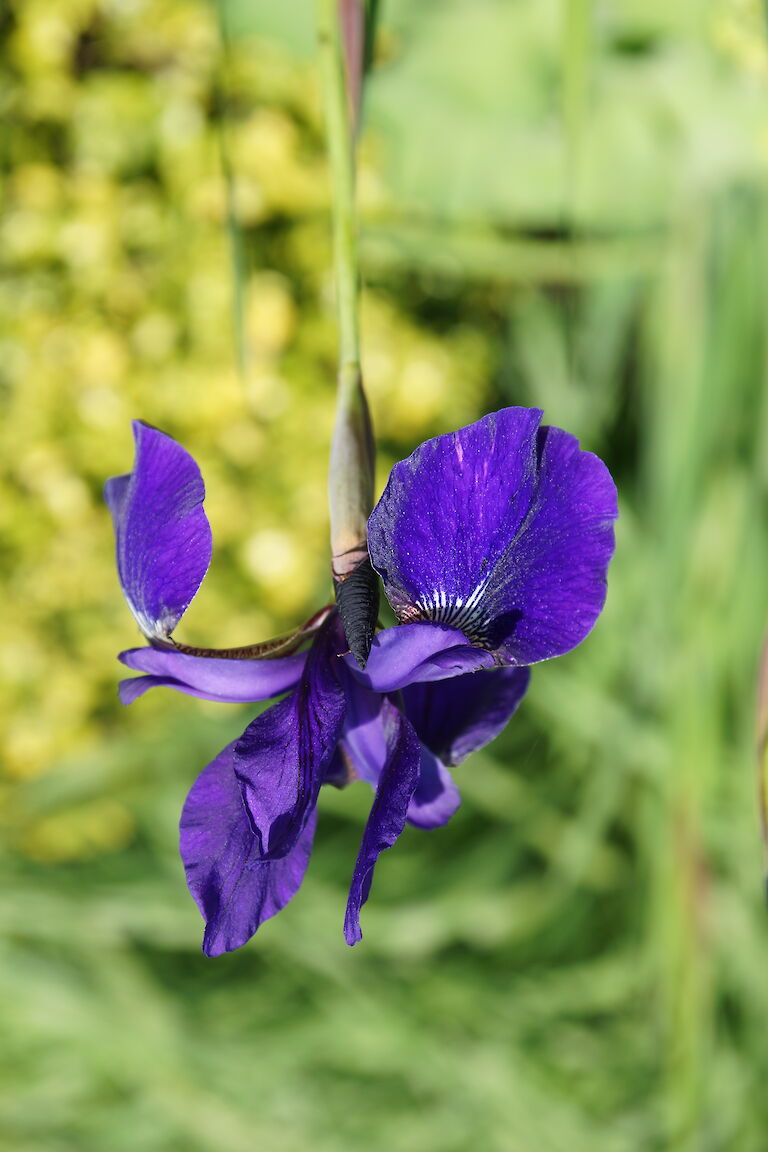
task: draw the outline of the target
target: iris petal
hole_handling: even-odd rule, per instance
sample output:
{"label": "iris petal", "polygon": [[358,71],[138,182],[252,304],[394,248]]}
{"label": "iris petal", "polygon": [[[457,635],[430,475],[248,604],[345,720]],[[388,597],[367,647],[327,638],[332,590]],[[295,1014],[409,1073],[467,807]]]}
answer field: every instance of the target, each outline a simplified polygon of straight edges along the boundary
{"label": "iris petal", "polygon": [[490,640],[507,661],[528,664],[563,654],[581,642],[591,630],[604,605],[607,588],[607,571],[614,549],[614,522],[618,514],[616,489],[606,465],[596,456],[580,449],[576,438],[555,427],[542,427],[536,440],[540,461],[536,494],[522,530],[501,560],[494,578],[499,582],[491,603],[494,617]]}
{"label": "iris petal", "polygon": [[365,670],[360,670],[351,656],[345,658],[345,665],[359,683],[378,692],[394,692],[411,683],[450,678],[478,668],[494,666],[494,658],[485,650],[471,646],[462,632],[444,625],[428,623],[414,623],[396,626],[379,632],[374,640]]}
{"label": "iris petal", "polygon": [[232,766],[232,744],[205,768],[194,783],[183,808],[180,824],[180,847],[188,885],[206,923],[203,950],[207,956],[215,956],[238,948],[251,938],[261,923],[273,916],[287,904],[301,885],[311,852],[317,813],[312,813],[291,852],[278,860],[264,860],[259,858],[259,846],[244,809],[241,791]]}
{"label": "iris petal", "polygon": [[320,786],[332,763],[344,718],[345,698],[334,664],[342,640],[338,618],[335,614],[322,628],[313,642],[300,682],[290,695],[261,714],[248,726],[235,748],[233,763],[249,818],[264,857],[279,858],[293,849],[316,802]]}
{"label": "iris petal", "polygon": [[402,620],[419,616],[462,628],[462,620],[471,623],[479,613],[479,600],[496,563],[526,517],[536,484],[536,433],[543,415],[540,409],[512,408],[495,413],[453,433],[427,440],[407,459],[394,466],[383,494],[368,520],[368,537],[371,560],[384,581],[387,596]]}
{"label": "iris petal", "polygon": [[120,685],[121,700],[127,705],[152,687],[167,686],[189,695],[220,702],[241,703],[262,701],[287,691],[299,681],[307,658],[306,652],[274,659],[242,660],[193,656],[167,648],[144,647],[121,652],[119,658],[127,667],[149,674],[122,681]]}
{"label": "iris petal", "polygon": [[405,710],[421,741],[447,765],[457,765],[471,753],[480,749],[499,734],[517,709],[528,687],[531,672],[526,668],[498,668],[436,683],[416,684],[403,689]]}
{"label": "iris petal", "polygon": [[433,829],[445,825],[459,808],[461,801],[460,793],[449,771],[439,758],[422,743],[421,746],[419,780],[408,808],[407,819],[413,826],[425,829]]}
{"label": "iris petal", "polygon": [[183,615],[200,586],[210,562],[212,549],[211,532],[203,507],[205,491],[199,469],[191,456],[169,436],[141,422],[133,421],[136,452],[133,473],[107,480],[104,494],[114,522],[118,572],[124,595],[143,634],[149,639],[162,639],[168,637]]}
{"label": "iris petal", "polygon": [[409,807],[419,779],[420,755],[420,744],[412,725],[392,704],[384,701],[387,758],[380,776],[376,794],[363,836],[352,879],[346,912],[344,930],[346,942],[352,946],[362,938],[360,927],[360,911],[369,894],[375,865],[381,852],[394,844],[405,826]]}
{"label": "iris petal", "polygon": [[[387,719],[391,705],[378,694],[366,689],[347,673],[345,677],[347,696],[347,708],[342,743],[357,776],[376,788],[388,756]],[[435,754],[422,742],[420,746],[419,780],[407,812],[407,819],[417,827],[434,828],[445,824],[460,806],[460,795],[448,771]]]}
{"label": "iris petal", "polygon": [[507,408],[458,431],[426,442],[411,457],[393,467],[386,489],[368,522],[370,559],[384,580],[386,594],[401,620],[428,619],[461,630],[470,641],[497,652],[507,664],[529,664],[566,652],[587,636],[605,600],[606,572],[613,550],[613,522],[617,514],[615,487],[605,465],[596,457],[579,449],[577,440],[557,428],[541,428],[539,409]]}
{"label": "iris petal", "polygon": [[386,761],[388,750],[383,718],[383,707],[385,702],[380,695],[359,684],[347,673],[344,677],[346,696],[346,712],[342,740],[342,744],[358,778],[376,787],[382,769]]}

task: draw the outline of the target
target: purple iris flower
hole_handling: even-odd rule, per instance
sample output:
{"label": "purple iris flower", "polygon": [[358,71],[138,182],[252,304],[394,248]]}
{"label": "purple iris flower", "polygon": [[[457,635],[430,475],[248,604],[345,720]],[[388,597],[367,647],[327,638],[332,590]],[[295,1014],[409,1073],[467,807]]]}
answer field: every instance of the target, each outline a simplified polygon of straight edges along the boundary
{"label": "purple iris flower", "polygon": [[200,586],[211,559],[211,533],[203,508],[204,484],[194,459],[167,434],[135,422],[136,456],[133,473],[108,480],[105,493],[115,524],[118,570],[125,597],[149,645],[121,653],[120,661],[144,675],[122,681],[119,694],[127,704],[155,685],[214,700],[251,703],[282,695],[204,769],[191,788],[180,819],[181,851],[189,887],[206,922],[203,950],[210,956],[237,948],[295,895],[311,854],[319,788],[360,778],[376,790],[353,873],[343,930],[349,945],[361,939],[359,920],[379,853],[394,844],[407,822],[424,829],[443,825],[461,801],[449,769],[497,736],[517,708],[529,684],[529,665],[569,651],[589,633],[603,606],[617,510],[615,486],[605,465],[559,428],[542,426],[539,409],[507,408],[456,432],[427,441],[394,469],[367,526],[370,557],[400,623],[377,633],[365,669],[349,655],[337,611],[331,605],[295,635],[306,649],[292,652],[290,643],[218,652],[184,648],[171,635]]}

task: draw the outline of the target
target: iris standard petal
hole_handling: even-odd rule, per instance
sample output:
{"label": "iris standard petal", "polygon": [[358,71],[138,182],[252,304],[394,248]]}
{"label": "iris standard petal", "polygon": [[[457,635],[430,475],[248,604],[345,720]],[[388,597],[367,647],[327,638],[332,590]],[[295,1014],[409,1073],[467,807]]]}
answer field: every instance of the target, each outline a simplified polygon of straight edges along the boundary
{"label": "iris standard petal", "polygon": [[613,522],[617,514],[615,487],[605,465],[596,457],[579,449],[577,440],[556,428],[539,428],[540,410],[509,407],[457,432],[426,442],[407,460],[394,467],[384,493],[369,519],[369,547],[373,564],[384,580],[385,590],[401,620],[430,619],[462,630],[472,642],[499,653],[505,663],[528,664],[568,651],[583,639],[594,623],[605,599],[606,571],[613,549]]}
{"label": "iris standard petal", "polygon": [[134,468],[131,473],[108,480],[105,486],[105,499],[111,511],[115,530],[118,573],[125,597],[142,632],[148,639],[162,639],[168,637],[183,615],[201,584],[210,562],[212,549],[211,532],[203,507],[205,490],[198,466],[186,450],[163,432],[135,420],[133,426],[136,449]]}
{"label": "iris standard petal", "polygon": [[361,670],[350,655],[345,658],[346,667],[360,684],[377,692],[394,692],[411,683],[449,678],[479,668],[494,666],[494,659],[487,651],[470,645],[465,635],[456,629],[439,624],[422,622],[395,626],[379,632],[374,639],[365,670]]}
{"label": "iris standard petal", "polygon": [[167,648],[143,647],[119,653],[119,660],[131,669],[149,674],[120,682],[120,692],[122,703],[130,703],[153,686],[168,686],[188,695],[221,702],[242,703],[262,701],[281,694],[298,683],[307,659],[307,652],[271,659],[247,660],[193,656]]}
{"label": "iris standard petal", "polygon": [[180,824],[180,848],[189,889],[206,923],[203,950],[210,957],[236,949],[248,941],[261,924],[283,908],[300,887],[310,856],[316,820],[314,811],[310,816],[292,851],[281,859],[265,861],[259,858],[258,843],[244,809],[241,791],[232,766],[232,744],[206,767],[194,783],[183,808]]}
{"label": "iris standard petal", "polygon": [[382,577],[388,599],[402,620],[420,617],[443,622],[456,628],[477,624],[479,605],[496,563],[518,531],[529,510],[537,478],[536,433],[542,417],[541,409],[509,408],[487,416],[472,425],[422,443],[410,457],[394,466],[383,494],[368,520],[368,541],[372,563]]}
{"label": "iris standard petal", "polygon": [[457,765],[471,753],[483,747],[499,734],[517,709],[529,685],[530,671],[526,668],[508,667],[479,672],[438,683],[416,684],[402,690],[405,710],[421,741],[447,765]]}
{"label": "iris standard petal", "polygon": [[383,768],[354,869],[346,911],[344,930],[346,942],[352,946],[362,938],[360,927],[360,911],[369,894],[375,865],[380,853],[394,844],[405,826],[410,803],[419,780],[420,744],[412,725],[392,704],[384,701],[384,722],[388,754]]}
{"label": "iris standard petal", "polygon": [[491,644],[510,662],[530,664],[565,653],[581,642],[592,629],[604,605],[607,588],[607,569],[614,551],[614,522],[618,514],[616,487],[605,464],[596,456],[580,449],[576,438],[557,428],[544,426],[536,437],[540,463],[535,497],[522,530],[499,563],[494,578],[494,595],[489,603],[494,618],[490,631]]}
{"label": "iris standard petal", "polygon": [[248,727],[235,747],[233,761],[251,826],[258,837],[263,857],[281,858],[293,849],[316,802],[319,789],[332,763],[344,719],[345,701],[344,692],[335,668],[336,654],[343,643],[338,617],[334,614],[322,627],[314,640],[299,684],[290,695],[258,716]]}

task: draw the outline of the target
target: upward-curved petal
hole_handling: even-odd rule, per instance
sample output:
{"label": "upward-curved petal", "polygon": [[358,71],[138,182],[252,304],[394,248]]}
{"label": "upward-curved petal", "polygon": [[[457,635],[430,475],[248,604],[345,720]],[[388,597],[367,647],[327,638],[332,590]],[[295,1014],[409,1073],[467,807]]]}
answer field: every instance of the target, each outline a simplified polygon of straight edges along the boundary
{"label": "upward-curved petal", "polygon": [[189,453],[170,437],[149,425],[134,420],[133,427],[136,449],[134,468],[130,474],[111,478],[105,485],[105,495],[114,523],[118,572],[124,595],[142,633],[149,639],[166,639],[178,623],[199,588],[210,562],[212,550],[211,530],[203,508],[205,490],[199,468]]}
{"label": "upward-curved petal", "polygon": [[614,551],[614,523],[618,514],[616,487],[606,466],[596,455],[579,449],[578,439],[556,427],[543,427],[537,437],[539,465],[535,495],[521,531],[500,560],[494,575],[494,593],[489,605],[493,619],[489,632],[491,644],[505,659],[518,664],[530,664],[565,653],[581,642],[593,627],[603,607],[607,590],[607,570]]}
{"label": "upward-curved petal", "polygon": [[541,409],[507,408],[453,433],[436,437],[420,445],[409,458],[394,466],[383,494],[368,520],[368,541],[372,563],[382,577],[388,598],[401,619],[426,618],[465,630],[476,622],[480,603],[496,563],[518,531],[530,507],[536,480],[536,434],[542,418]]}
{"label": "upward-curved petal", "polygon": [[606,466],[596,457],[579,449],[577,440],[556,428],[541,428],[539,409],[507,408],[454,433],[429,440],[393,469],[384,493],[370,517],[368,528],[371,560],[382,577],[388,597],[401,620],[432,620],[463,631],[472,642],[494,651],[510,664],[530,664],[567,651],[582,640],[595,622],[605,599],[607,566],[613,551],[613,523],[617,514],[616,491]]}

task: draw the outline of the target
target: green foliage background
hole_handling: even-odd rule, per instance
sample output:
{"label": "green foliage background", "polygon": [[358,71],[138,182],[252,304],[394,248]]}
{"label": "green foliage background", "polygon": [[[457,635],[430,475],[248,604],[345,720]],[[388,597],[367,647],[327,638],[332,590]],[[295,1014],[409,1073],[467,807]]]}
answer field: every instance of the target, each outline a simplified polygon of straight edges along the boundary
{"label": "green foliage background", "polygon": [[622,512],[607,608],[594,634],[572,655],[536,669],[529,697],[505,735],[459,770],[465,804],[445,830],[407,833],[380,865],[360,947],[348,951],[340,935],[346,888],[370,797],[362,786],[322,797],[318,847],[300,897],[239,954],[208,962],[175,849],[179,807],[194,776],[252,713],[158,692],[125,711],[116,703],[117,651],[137,641],[113,571],[111,529],[100,496],[103,479],[130,466],[130,418],[138,415],[177,436],[203,465],[216,547],[210,576],[184,622],[183,639],[223,646],[263,638],[307,615],[327,597],[325,470],[333,407],[334,339],[327,182],[309,3],[231,0],[222,10],[200,0],[14,0],[1,8],[0,533],[3,608],[0,707],[4,839],[0,893],[0,1146],[15,1152],[353,1152],[632,1152],[657,1149],[764,1152],[768,1146],[768,972],[753,764],[753,701],[766,606],[768,447],[768,61],[762,7],[755,1],[454,0],[386,3],[361,152],[365,371],[380,440],[380,478],[421,440],[506,403],[535,403],[606,458],[619,484]]}

